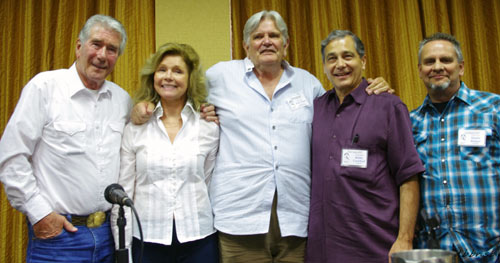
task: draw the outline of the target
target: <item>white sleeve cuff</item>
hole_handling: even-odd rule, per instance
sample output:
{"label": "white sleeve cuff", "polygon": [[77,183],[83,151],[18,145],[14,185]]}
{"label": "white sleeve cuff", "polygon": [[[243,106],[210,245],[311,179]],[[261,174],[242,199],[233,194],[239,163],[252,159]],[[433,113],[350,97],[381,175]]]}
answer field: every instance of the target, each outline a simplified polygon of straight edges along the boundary
{"label": "white sleeve cuff", "polygon": [[39,194],[35,194],[31,199],[27,201],[24,208],[26,212],[28,219],[32,225],[36,224],[37,222],[52,212],[53,210],[50,204],[46,201],[44,197]]}

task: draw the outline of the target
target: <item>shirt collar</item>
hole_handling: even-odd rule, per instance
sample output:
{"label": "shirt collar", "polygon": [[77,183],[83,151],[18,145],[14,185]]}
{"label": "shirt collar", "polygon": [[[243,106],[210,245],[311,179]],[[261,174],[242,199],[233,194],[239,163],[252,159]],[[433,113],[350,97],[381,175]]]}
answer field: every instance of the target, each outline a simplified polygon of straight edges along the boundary
{"label": "shirt collar", "polygon": [[[462,80],[458,91],[454,94],[450,100],[450,102],[454,100],[460,100],[467,104],[467,105],[471,105],[472,101],[472,98],[470,94],[470,91],[466,85]],[[424,110],[430,109],[434,106],[432,106],[432,102],[429,95],[427,94],[422,105],[415,111],[417,111],[422,113]]]}
{"label": "shirt collar", "polygon": [[[346,97],[352,97],[355,102],[359,104],[363,104],[365,101],[368,95],[365,90],[368,85],[368,83],[364,77],[358,87],[351,91]],[[328,95],[328,99],[330,100],[337,97],[335,89],[333,88]]]}
{"label": "shirt collar", "polygon": [[[88,91],[84,84],[83,83],[77,71],[76,67],[76,63],[75,61],[69,69],[71,76],[70,81],[74,82],[74,80],[78,79],[79,81],[75,83],[72,83],[72,85],[68,85],[69,92],[70,96],[71,97],[79,93]],[[102,85],[98,92],[99,96],[100,96],[105,93],[111,96],[111,91],[109,87],[109,84],[107,80],[105,80]]]}
{"label": "shirt collar", "polygon": [[470,105],[472,104],[472,100],[473,98],[471,97],[470,90],[465,84],[465,83],[461,81],[461,84],[459,89],[456,93],[455,98],[461,100],[468,105]]}
{"label": "shirt collar", "polygon": [[254,67],[254,65],[248,57],[245,57],[244,60],[245,72],[252,72]]}
{"label": "shirt collar", "polygon": [[[181,114],[183,120],[195,114],[196,112],[190,101],[188,100],[184,106],[182,111]],[[161,101],[158,101],[154,110],[153,113],[157,119],[161,118],[163,115],[163,109],[161,105]]]}
{"label": "shirt collar", "polygon": [[368,95],[365,90],[368,85],[368,83],[363,77],[362,81],[358,87],[353,90],[350,94],[353,97],[354,101],[358,103],[359,104],[363,104],[368,96]]}

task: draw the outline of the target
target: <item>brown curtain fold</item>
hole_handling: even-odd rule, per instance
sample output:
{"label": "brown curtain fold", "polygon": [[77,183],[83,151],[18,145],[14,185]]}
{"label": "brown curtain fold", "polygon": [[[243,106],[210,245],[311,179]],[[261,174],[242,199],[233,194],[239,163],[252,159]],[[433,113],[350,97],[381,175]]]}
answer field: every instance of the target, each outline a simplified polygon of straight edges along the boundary
{"label": "brown curtain fold", "polygon": [[471,88],[500,94],[500,88],[492,82],[500,73],[500,1],[494,0],[471,1],[467,0],[311,0],[231,0],[232,12],[233,58],[240,59],[246,56],[242,46],[242,33],[245,22],[251,15],[264,9],[278,11],[283,17],[288,26],[290,38],[290,45],[286,59],[294,66],[308,70],[318,78],[326,89],[333,88],[324,75],[321,58],[320,43],[333,29],[345,29],[350,30],[359,36],[365,44],[367,60],[365,77],[383,76],[411,110],[419,106],[426,94],[426,90],[418,74],[418,44],[424,37],[436,32],[452,33],[461,43],[465,61],[465,73],[463,80]]}
{"label": "brown curtain fold", "polygon": [[[124,52],[118,60],[114,72],[107,78],[118,84],[131,94],[139,85],[139,71],[147,57],[155,51],[154,12],[154,0],[129,1],[125,0],[21,0],[0,0],[0,7],[0,79],[2,84],[0,88],[0,135],[2,134],[10,116],[13,112],[22,89],[27,82],[36,74],[43,71],[70,67],[75,59],[75,46],[79,31],[87,19],[94,14],[104,14],[112,16],[122,22],[126,29],[128,36],[128,41]],[[27,233],[25,217],[11,207],[6,198],[3,187],[0,189],[0,262],[25,262],[25,253],[27,242]]]}

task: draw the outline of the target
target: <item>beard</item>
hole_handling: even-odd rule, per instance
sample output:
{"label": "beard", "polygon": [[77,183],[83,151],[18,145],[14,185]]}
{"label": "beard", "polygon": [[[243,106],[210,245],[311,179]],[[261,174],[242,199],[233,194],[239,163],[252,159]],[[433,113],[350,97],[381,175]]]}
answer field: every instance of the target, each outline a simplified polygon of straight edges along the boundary
{"label": "beard", "polygon": [[449,80],[443,83],[438,85],[434,84],[430,84],[430,88],[433,90],[438,91],[443,91],[447,89],[450,85],[450,81]]}

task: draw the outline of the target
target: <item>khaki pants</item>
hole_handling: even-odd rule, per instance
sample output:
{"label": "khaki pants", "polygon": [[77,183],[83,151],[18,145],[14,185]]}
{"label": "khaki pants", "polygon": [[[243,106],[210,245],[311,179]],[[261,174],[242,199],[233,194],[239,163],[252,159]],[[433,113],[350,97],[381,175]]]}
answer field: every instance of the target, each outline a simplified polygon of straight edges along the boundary
{"label": "khaki pants", "polygon": [[277,197],[275,193],[272,207],[270,224],[270,228],[268,234],[248,235],[230,235],[225,233],[219,232],[219,244],[222,263],[284,263],[300,263],[304,262],[304,255],[306,242],[306,238],[293,236],[281,237],[276,210],[277,204]]}

